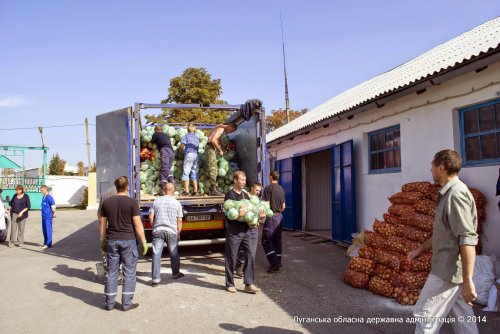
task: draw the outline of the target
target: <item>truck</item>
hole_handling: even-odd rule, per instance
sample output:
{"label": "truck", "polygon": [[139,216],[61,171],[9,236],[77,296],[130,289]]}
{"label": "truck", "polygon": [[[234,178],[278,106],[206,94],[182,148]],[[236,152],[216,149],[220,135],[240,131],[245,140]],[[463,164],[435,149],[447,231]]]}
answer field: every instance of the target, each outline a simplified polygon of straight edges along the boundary
{"label": "truck", "polygon": [[[152,109],[180,109],[186,112],[195,108],[210,110],[228,110],[230,115],[224,124],[233,123],[237,125],[237,130],[229,135],[229,139],[235,143],[239,169],[246,172],[248,186],[257,181],[266,186],[268,172],[266,154],[265,110],[259,100],[250,100],[240,105],[211,104],[207,105],[195,104],[160,104],[136,103],[132,106],[101,114],[96,116],[96,171],[98,197],[114,187],[113,181],[120,176],[128,176],[130,183],[129,195],[138,202],[145,231],[147,241],[151,246],[152,236],[152,224],[149,220],[149,211],[156,196],[141,196],[140,179],[140,152],[141,148],[140,135],[142,128],[141,111]],[[224,196],[208,196],[178,197],[183,209],[183,226],[179,246],[214,244],[221,244],[225,242],[225,217],[223,209]],[[204,128],[216,126],[205,124]]]}

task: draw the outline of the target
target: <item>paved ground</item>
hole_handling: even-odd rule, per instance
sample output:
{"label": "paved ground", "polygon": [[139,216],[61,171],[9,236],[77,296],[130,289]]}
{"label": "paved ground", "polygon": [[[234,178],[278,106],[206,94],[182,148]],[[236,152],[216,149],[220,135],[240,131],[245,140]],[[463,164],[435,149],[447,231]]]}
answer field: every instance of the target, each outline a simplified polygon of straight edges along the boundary
{"label": "paved ground", "polygon": [[[54,230],[55,243],[53,248],[44,252],[39,250],[38,245],[42,239],[39,212],[33,212],[27,224],[25,247],[8,249],[6,243],[0,244],[0,333],[121,333],[220,333],[231,332],[254,333],[413,333],[414,324],[366,324],[367,319],[373,317],[405,319],[411,315],[411,308],[398,305],[394,301],[374,295],[367,291],[350,288],[342,282],[342,274],[348,262],[343,249],[330,243],[313,244],[303,237],[292,237],[285,232],[284,270],[279,274],[269,275],[265,272],[267,264],[260,246],[257,261],[257,284],[264,292],[254,296],[241,292],[233,295],[224,291],[223,250],[222,246],[181,248],[183,270],[187,277],[177,281],[169,280],[168,257],[162,259],[164,277],[159,288],[150,287],[150,258],[141,257],[138,267],[138,283],[134,300],[141,304],[138,309],[125,313],[118,310],[106,312],[101,309],[104,297],[102,281],[96,274],[96,265],[100,257],[95,211],[66,210],[58,212]],[[500,317],[492,313],[482,313],[475,307],[477,315],[485,316],[486,323],[479,323],[480,333],[496,333],[500,325]],[[323,319],[331,319],[332,323],[298,323],[293,317]],[[363,318],[364,324],[334,323],[340,317]],[[239,280],[236,288],[243,288],[243,283]],[[442,332],[452,332],[448,325]]]}

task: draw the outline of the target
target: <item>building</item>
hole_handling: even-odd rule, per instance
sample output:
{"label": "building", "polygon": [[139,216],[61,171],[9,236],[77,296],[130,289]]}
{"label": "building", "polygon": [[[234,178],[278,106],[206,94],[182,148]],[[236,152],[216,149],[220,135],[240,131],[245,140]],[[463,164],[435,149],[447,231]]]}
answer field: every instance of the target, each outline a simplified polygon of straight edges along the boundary
{"label": "building", "polygon": [[485,194],[487,199],[485,224],[482,240],[485,253],[500,256],[500,244],[495,240],[500,234],[500,215],[495,192],[500,163],[500,18],[495,18],[389,71],[356,86],[336,96],[267,136],[268,150],[271,160],[282,173],[282,180],[287,196],[286,224],[288,228],[330,234],[334,240],[349,241],[351,233],[371,228],[375,218],[381,219],[390,204],[387,198],[400,190],[404,183],[415,181],[432,181],[429,165],[435,152],[449,147],[461,152],[464,166],[460,174],[463,181]]}

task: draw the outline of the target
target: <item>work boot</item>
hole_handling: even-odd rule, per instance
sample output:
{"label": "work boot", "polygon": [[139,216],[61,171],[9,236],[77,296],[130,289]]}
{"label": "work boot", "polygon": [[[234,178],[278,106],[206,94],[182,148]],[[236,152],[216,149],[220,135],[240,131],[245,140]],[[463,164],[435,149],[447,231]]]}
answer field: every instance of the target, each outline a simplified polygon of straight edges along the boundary
{"label": "work boot", "polygon": [[210,189],[210,195],[213,196],[224,196],[225,194],[219,191],[218,190],[216,186],[212,186]]}

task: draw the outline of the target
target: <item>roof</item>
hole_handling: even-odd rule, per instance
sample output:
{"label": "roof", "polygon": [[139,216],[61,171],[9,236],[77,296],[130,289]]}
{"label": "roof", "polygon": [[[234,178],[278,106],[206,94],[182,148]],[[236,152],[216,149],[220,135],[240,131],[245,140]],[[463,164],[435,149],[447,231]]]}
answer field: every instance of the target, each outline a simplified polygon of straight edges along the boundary
{"label": "roof", "polygon": [[0,155],[0,168],[18,169],[22,169],[22,167],[4,155]]}
{"label": "roof", "polygon": [[445,43],[440,45],[421,55],[391,70],[358,85],[336,96],[287,124],[279,128],[267,135],[267,143],[271,142],[322,121],[378,99],[388,94],[415,84],[437,74],[447,71],[489,51],[496,49],[500,46],[500,17],[497,17]]}

